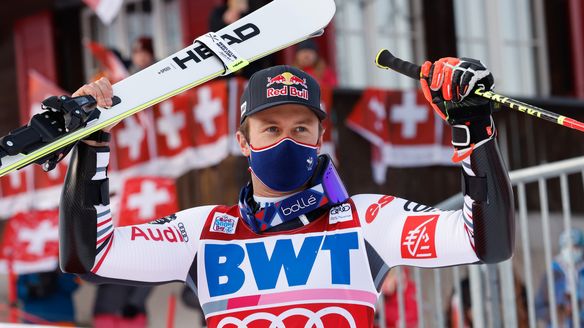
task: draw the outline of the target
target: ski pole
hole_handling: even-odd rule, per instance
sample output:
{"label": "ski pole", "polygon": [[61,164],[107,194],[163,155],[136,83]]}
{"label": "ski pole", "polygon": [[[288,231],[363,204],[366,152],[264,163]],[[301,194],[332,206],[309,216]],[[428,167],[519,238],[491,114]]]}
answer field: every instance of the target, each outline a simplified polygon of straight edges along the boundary
{"label": "ski pole", "polygon": [[[491,91],[486,91],[481,88],[477,88],[474,92],[475,95],[483,97],[509,108],[521,112],[573,129],[584,132],[584,123],[568,117],[528,104],[519,101],[496,93]],[[384,69],[391,69],[397,72],[417,80],[421,78],[421,67],[410,62],[397,58],[386,49],[381,49],[377,55],[375,61],[377,66]]]}

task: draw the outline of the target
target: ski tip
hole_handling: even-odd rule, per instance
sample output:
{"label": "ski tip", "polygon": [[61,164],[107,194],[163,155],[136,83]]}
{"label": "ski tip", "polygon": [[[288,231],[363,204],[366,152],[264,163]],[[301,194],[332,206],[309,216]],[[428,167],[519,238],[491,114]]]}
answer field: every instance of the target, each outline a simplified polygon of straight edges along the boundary
{"label": "ski tip", "polygon": [[327,25],[328,25],[334,16],[336,12],[336,5],[334,0],[324,0],[324,2],[326,2],[327,7],[326,9],[328,10],[321,12],[323,13],[327,13],[328,15],[328,20]]}

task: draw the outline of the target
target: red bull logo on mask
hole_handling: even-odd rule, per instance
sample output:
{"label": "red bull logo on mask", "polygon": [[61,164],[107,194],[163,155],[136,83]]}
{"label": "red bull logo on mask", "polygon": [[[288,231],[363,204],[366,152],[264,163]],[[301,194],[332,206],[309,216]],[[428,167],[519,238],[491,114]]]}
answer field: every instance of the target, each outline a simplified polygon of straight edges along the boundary
{"label": "red bull logo on mask", "polygon": [[[295,75],[289,72],[285,72],[276,76],[267,78],[266,91],[266,97],[270,98],[278,96],[286,96],[288,95],[308,100],[308,89],[306,79],[302,79]],[[271,87],[276,85],[281,83],[282,87],[278,89]],[[296,86],[299,86],[303,88],[297,88]]]}

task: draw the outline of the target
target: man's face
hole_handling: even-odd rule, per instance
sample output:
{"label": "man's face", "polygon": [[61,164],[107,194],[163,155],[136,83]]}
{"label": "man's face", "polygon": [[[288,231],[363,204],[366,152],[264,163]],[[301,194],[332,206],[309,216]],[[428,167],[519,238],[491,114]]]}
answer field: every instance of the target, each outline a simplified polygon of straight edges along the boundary
{"label": "man's face", "polygon": [[139,70],[141,70],[151,65],[154,61],[154,59],[152,55],[147,51],[140,49],[134,49],[132,53],[132,62],[135,67]]}
{"label": "man's face", "polygon": [[320,146],[322,143],[322,136],[319,132],[319,120],[315,113],[305,106],[296,104],[283,104],[254,114],[247,118],[249,127],[249,140],[246,140],[241,132],[237,132],[237,138],[242,152],[245,157],[250,155],[249,143],[255,148],[261,148],[271,145],[284,138],[288,137],[293,139],[298,142]]}
{"label": "man's face", "polygon": [[296,60],[298,65],[301,67],[305,68],[314,66],[316,64],[318,57],[318,53],[315,51],[311,49],[302,49],[296,52]]}

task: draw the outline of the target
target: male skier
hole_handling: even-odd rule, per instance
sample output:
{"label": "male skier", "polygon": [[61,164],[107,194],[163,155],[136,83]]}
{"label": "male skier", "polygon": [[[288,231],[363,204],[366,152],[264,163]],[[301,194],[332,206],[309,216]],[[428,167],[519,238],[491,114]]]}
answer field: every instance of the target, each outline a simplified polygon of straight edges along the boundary
{"label": "male skier", "polygon": [[[109,204],[107,170],[109,155],[106,133],[102,132],[79,144],[73,153],[61,200],[60,227],[60,264],[63,269],[93,281],[133,284],[158,284],[174,281],[184,282],[197,293],[209,327],[372,327],[376,302],[385,276],[390,268],[399,265],[438,267],[480,262],[491,263],[507,260],[513,253],[514,215],[512,189],[496,143],[490,101],[471,95],[476,87],[491,89],[494,82],[492,75],[480,62],[472,59],[445,58],[433,63],[425,62],[421,84],[426,97],[438,114],[453,126],[454,160],[462,163],[464,206],[460,211],[443,211],[387,195],[366,194],[349,197],[328,156],[318,156],[323,134],[321,122],[327,116],[320,106],[320,90],[316,81],[302,70],[288,66],[278,66],[262,70],[252,76],[241,100],[241,127],[236,135],[242,154],[248,158],[252,181],[241,189],[238,206],[203,206],[191,208],[147,224],[115,228],[112,224]],[[92,95],[104,108],[111,105],[112,88],[108,81],[103,79],[82,87],[74,95]]]}

